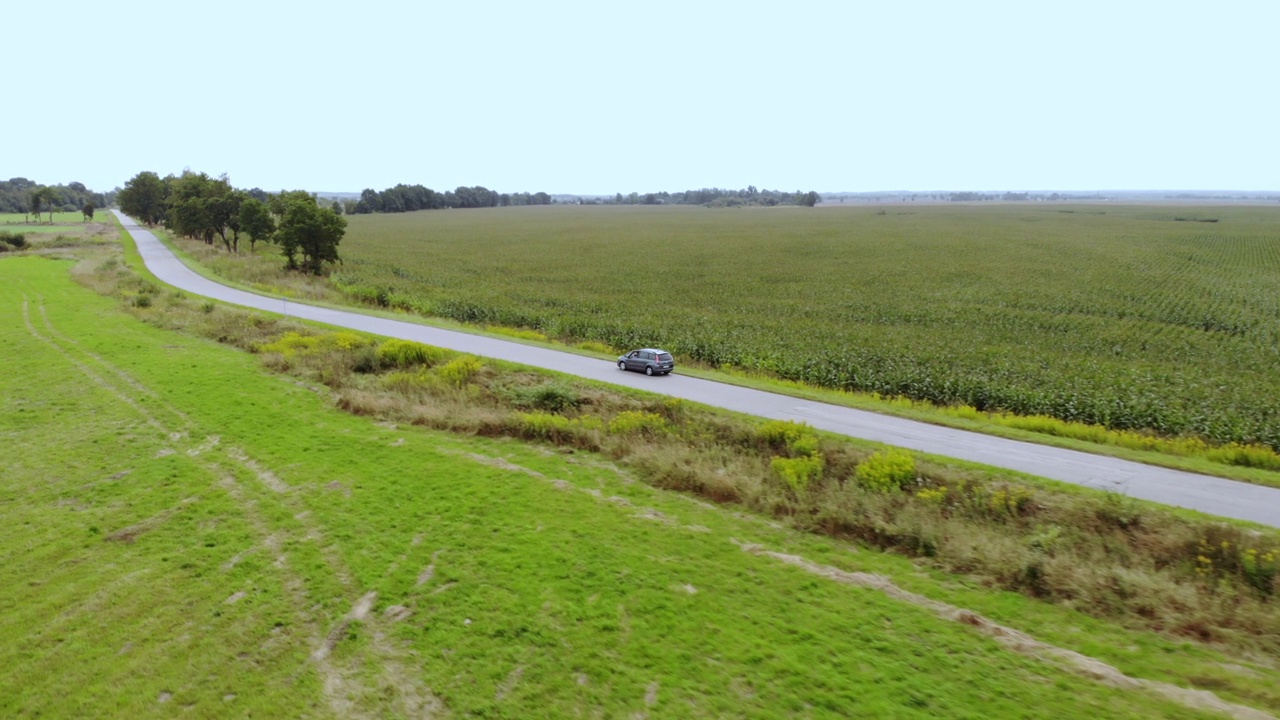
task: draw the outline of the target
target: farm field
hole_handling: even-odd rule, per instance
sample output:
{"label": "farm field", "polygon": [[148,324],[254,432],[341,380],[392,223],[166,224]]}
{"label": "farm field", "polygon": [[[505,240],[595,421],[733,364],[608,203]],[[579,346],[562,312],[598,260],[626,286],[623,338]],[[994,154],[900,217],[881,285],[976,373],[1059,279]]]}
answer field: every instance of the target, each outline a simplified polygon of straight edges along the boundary
{"label": "farm field", "polygon": [[1102,425],[1280,447],[1280,208],[1080,205],[896,206],[881,208],[538,207],[351,216],[335,283],[364,299],[463,321],[533,328],[553,337],[598,341],[616,348],[658,344],[689,360],[764,371],[811,384]]}
{"label": "farm field", "polygon": [[1015,651],[908,598],[838,581],[840,573],[875,572],[923,595],[966,606],[1154,678],[1273,687],[1267,664],[1235,665],[1210,647],[1127,630],[1027,598],[958,585],[900,558],[798,533],[635,483],[605,459],[548,452],[534,446],[373,422],[335,410],[317,388],[263,371],[253,355],[140,323],[117,304],[70,281],[68,261],[0,258],[0,342],[7,372],[0,376],[0,429],[8,462],[0,481],[0,558],[0,712],[8,716],[43,715],[379,717],[432,711],[439,715],[719,717],[725,716],[1038,717],[1220,717],[1134,683],[1113,685]]}

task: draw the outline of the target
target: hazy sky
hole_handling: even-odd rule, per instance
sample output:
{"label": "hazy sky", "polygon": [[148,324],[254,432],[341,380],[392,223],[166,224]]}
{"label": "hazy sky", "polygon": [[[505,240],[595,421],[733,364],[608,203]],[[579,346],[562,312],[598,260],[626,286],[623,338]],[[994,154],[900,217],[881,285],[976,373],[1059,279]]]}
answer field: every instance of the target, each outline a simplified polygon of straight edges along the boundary
{"label": "hazy sky", "polygon": [[607,194],[712,187],[831,191],[912,190],[1159,189],[1280,190],[1280,2],[1261,2],[1078,2],[695,2],[281,2],[116,2],[9,3],[3,13],[8,79],[0,122],[0,176],[111,189],[141,171],[227,173],[235,186],[339,191],[417,182],[436,189],[479,184],[503,192]]}

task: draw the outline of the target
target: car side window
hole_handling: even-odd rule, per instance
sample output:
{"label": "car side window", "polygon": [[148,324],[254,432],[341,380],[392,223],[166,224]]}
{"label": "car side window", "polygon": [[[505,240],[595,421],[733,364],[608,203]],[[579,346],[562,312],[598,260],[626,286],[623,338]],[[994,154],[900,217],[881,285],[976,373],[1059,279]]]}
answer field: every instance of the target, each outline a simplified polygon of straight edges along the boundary
{"label": "car side window", "polygon": [[641,356],[640,355],[639,351],[633,351],[635,352],[631,353],[630,357],[634,358],[638,358]]}

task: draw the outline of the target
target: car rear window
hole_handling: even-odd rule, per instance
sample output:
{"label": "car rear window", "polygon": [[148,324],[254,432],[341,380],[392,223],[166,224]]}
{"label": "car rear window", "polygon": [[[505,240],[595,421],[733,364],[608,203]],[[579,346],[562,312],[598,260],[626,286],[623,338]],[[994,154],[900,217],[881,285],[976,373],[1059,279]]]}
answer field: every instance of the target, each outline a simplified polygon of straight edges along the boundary
{"label": "car rear window", "polygon": [[668,353],[657,353],[657,359],[661,361],[670,361],[673,357]]}

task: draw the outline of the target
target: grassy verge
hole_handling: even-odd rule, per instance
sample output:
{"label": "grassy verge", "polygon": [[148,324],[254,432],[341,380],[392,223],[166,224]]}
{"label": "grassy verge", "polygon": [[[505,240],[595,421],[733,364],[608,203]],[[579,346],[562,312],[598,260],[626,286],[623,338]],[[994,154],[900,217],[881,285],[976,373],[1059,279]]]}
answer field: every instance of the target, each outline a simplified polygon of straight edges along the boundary
{"label": "grassy verge", "polygon": [[[1265,446],[1229,444],[1219,446],[1194,437],[1165,437],[1153,433],[1111,430],[1099,426],[1044,417],[982,412],[970,407],[943,407],[904,398],[884,398],[875,394],[834,391],[731,367],[715,368],[682,360],[680,372],[722,382],[1014,439],[1122,458],[1128,460],[1280,488],[1280,455]],[[325,278],[310,278],[282,271],[279,258],[260,248],[258,254],[233,256],[198,241],[173,238],[161,228],[155,232],[201,275],[247,290],[289,297],[331,307],[360,307],[367,313],[492,336],[604,358],[612,359],[621,349],[569,338],[553,338],[533,330],[486,325],[468,325],[441,318],[425,318],[402,310],[390,310],[378,299],[345,293]]]}
{"label": "grassy verge", "polygon": [[[44,715],[381,717],[399,715],[735,717],[816,716],[946,717],[1211,717],[1170,695],[1131,682],[1112,685],[1038,655],[1015,652],[981,631],[972,613],[961,622],[881,589],[838,581],[862,572],[1096,654],[1146,678],[1215,688],[1221,696],[1275,709],[1276,668],[1226,649],[1164,637],[930,571],[904,558],[784,527],[650,487],[639,465],[619,465],[609,455],[366,419],[335,408],[342,395],[315,382],[346,361],[327,342],[359,359],[370,344],[341,349],[344,340],[259,315],[214,307],[148,286],[108,257],[80,264],[81,280],[116,294],[97,296],[67,281],[68,263],[32,258],[0,259],[0,327],[9,371],[0,376],[0,429],[10,461],[0,484],[6,522],[0,531],[0,712],[12,716]],[[271,348],[256,356],[202,338],[213,327]],[[457,378],[469,362],[443,356],[429,370]],[[291,374],[263,373],[263,364],[293,364]],[[470,379],[495,378],[501,368],[481,366]],[[515,394],[544,404],[555,394]],[[446,391],[466,397],[471,381]],[[802,557],[821,573],[785,560]],[[383,356],[412,359],[411,349]]]}
{"label": "grassy verge", "polygon": [[[790,526],[914,557],[921,567],[958,574],[968,586],[1005,588],[1107,621],[1173,638],[1207,641],[1229,647],[1240,657],[1274,654],[1277,644],[1275,533],[1191,518],[1119,497],[957,466],[922,457],[907,457],[909,472],[898,473],[873,446],[820,435],[802,426],[757,422],[705,409],[396,341],[380,341],[348,332],[328,333],[166,295],[152,287],[158,303],[126,302],[149,321],[222,339],[258,353],[267,366],[328,388],[338,406],[380,419],[493,438],[533,439],[565,452],[601,453],[650,483],[772,515]],[[1108,659],[1121,664],[1150,662],[1145,651],[1129,657],[1112,649]],[[990,598],[978,592],[967,605],[992,606]],[[127,299],[141,292],[128,280],[121,290]],[[1268,693],[1245,692],[1246,697],[1270,702]],[[1187,673],[1173,676],[1194,684]]]}

